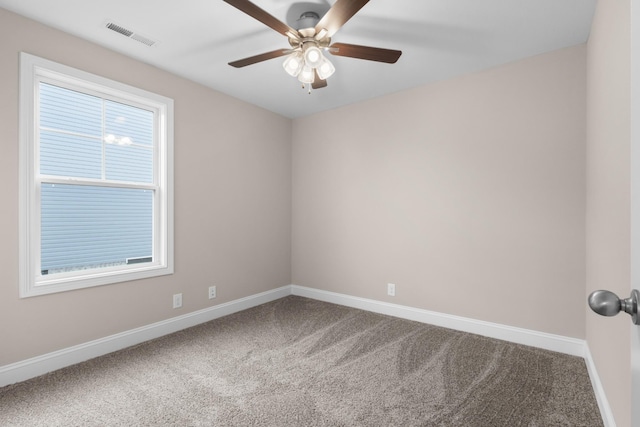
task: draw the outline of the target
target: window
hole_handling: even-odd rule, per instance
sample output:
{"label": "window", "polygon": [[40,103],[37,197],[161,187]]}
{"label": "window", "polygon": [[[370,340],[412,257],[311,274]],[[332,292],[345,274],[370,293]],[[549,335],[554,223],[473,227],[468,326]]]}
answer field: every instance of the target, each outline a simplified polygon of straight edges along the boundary
{"label": "window", "polygon": [[172,160],[173,100],[30,55],[21,53],[20,108],[20,297],[26,297],[169,274],[173,273]]}

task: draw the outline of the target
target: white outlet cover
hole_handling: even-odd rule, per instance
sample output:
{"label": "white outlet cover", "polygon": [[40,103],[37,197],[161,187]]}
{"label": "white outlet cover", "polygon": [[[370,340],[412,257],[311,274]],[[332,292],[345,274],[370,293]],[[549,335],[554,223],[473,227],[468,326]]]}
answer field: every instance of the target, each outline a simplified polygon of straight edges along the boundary
{"label": "white outlet cover", "polygon": [[182,294],[180,293],[178,294],[174,294],[173,297],[173,308],[178,308],[182,307]]}
{"label": "white outlet cover", "polygon": [[387,288],[387,292],[389,296],[395,296],[395,293],[396,289],[395,284],[391,283],[388,283]]}

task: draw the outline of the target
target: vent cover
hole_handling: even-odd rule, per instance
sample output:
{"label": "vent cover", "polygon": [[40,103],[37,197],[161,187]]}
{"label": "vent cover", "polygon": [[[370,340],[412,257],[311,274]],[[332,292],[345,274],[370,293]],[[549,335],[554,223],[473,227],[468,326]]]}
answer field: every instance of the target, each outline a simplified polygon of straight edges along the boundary
{"label": "vent cover", "polygon": [[116,24],[112,23],[107,23],[106,27],[111,30],[119,33],[126,36],[127,37],[129,37],[134,34],[133,32]]}
{"label": "vent cover", "polygon": [[156,43],[155,41],[140,35],[141,34],[135,34],[135,33],[130,36],[130,38],[144,44],[148,46],[152,46]]}
{"label": "vent cover", "polygon": [[123,35],[131,39],[150,47],[155,45],[157,42],[151,39],[117,24],[111,22],[107,22],[105,26],[108,29]]}

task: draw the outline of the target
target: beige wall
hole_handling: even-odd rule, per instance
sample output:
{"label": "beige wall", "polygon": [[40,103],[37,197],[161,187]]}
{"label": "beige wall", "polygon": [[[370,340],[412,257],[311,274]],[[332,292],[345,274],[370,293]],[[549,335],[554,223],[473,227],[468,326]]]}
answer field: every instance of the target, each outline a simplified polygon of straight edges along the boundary
{"label": "beige wall", "polygon": [[[630,0],[599,0],[588,45],[587,176],[587,194],[586,295],[597,289],[609,289],[621,296],[628,297],[630,288],[630,211],[631,207],[630,184]],[[586,308],[586,328],[587,338],[597,369],[616,419],[618,427],[630,427],[630,323],[627,315],[607,319],[601,318]]]}
{"label": "beige wall", "polygon": [[[293,121],[293,280],[295,284],[571,337],[584,338],[584,289],[585,129],[586,47],[582,45],[371,101]],[[397,297],[386,296],[386,283],[396,283]]]}
{"label": "beige wall", "polygon": [[[625,296],[629,289],[629,28],[627,24],[629,1],[600,1],[588,46],[573,47],[471,75],[296,120],[284,118],[0,9],[0,168],[1,188],[0,232],[0,366],[207,307],[206,287],[217,284],[220,303],[291,283],[588,340],[619,427],[629,426],[628,318],[602,319],[585,310],[585,291],[605,286]],[[174,98],[175,102],[175,209],[176,273],[172,276],[19,300],[18,295],[18,92],[18,54],[21,50]],[[171,310],[171,294],[184,294],[184,309]],[[397,297],[386,297],[387,282],[397,283]],[[615,354],[608,349],[612,341],[620,351]]]}
{"label": "beige wall", "polygon": [[[1,204],[0,212],[0,366],[214,305],[207,298],[207,287],[215,283],[219,289],[216,304],[290,284],[291,121],[123,56],[0,9],[0,158]],[[170,97],[175,101],[175,275],[26,299],[18,299],[18,56],[21,50]],[[172,293],[183,292],[183,309],[172,310]]]}

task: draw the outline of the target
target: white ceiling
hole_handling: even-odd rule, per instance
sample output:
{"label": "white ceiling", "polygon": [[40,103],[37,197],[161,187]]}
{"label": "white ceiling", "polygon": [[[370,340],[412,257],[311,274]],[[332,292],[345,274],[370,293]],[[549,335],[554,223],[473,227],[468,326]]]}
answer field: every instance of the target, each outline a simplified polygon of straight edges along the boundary
{"label": "white ceiling", "polygon": [[[239,69],[228,66],[228,62],[289,46],[285,37],[221,0],[0,0],[1,7],[78,36],[238,98],[291,118],[299,117],[510,62],[530,56],[586,42],[588,38],[596,0],[371,0],[333,36],[333,41],[402,50],[403,54],[395,65],[328,55],[336,68],[336,73],[327,80],[328,87],[307,93],[296,79],[285,73],[282,67],[284,56]],[[295,29],[295,21],[303,11],[315,11],[321,15],[336,1],[310,0],[299,2],[288,0],[252,0],[255,4]],[[150,47],[105,28],[106,22],[112,22],[158,42]]]}

